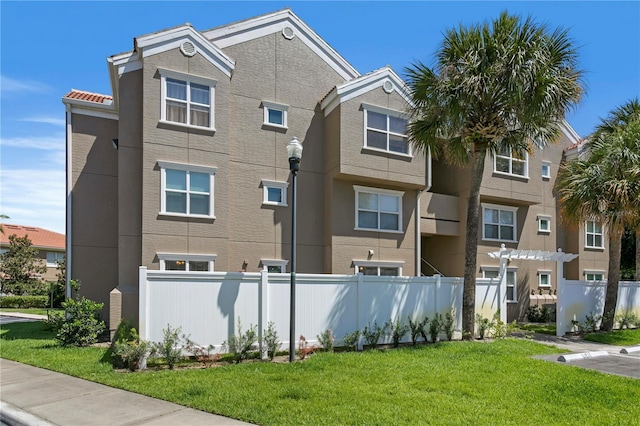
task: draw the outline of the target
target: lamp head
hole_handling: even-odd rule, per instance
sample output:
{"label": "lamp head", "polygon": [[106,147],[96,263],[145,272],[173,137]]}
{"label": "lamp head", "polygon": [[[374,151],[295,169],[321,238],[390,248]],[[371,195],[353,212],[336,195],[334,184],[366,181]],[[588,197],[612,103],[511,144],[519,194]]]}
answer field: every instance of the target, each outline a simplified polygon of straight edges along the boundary
{"label": "lamp head", "polygon": [[302,155],[303,148],[302,144],[298,141],[297,137],[293,137],[293,138],[287,145],[287,155],[289,159],[290,166],[290,170],[295,173],[299,170],[299,165]]}

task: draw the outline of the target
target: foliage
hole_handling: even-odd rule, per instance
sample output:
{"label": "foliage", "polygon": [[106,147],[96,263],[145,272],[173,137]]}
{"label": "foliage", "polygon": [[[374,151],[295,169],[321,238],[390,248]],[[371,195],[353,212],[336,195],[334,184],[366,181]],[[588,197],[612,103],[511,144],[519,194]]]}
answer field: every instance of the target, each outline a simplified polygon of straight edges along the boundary
{"label": "foliage", "polygon": [[394,321],[391,319],[385,324],[384,328],[388,330],[391,334],[392,342],[394,348],[398,348],[401,340],[409,331],[410,327],[406,324],[404,324],[399,318]]}
{"label": "foliage", "polygon": [[499,339],[503,339],[511,336],[514,332],[519,330],[519,329],[515,320],[511,323],[506,323],[500,319],[500,309],[494,315],[490,324],[490,333],[493,338]]}
{"label": "foliage", "polygon": [[625,311],[616,315],[615,319],[619,326],[620,331],[631,326],[636,326],[640,325],[640,320],[633,312],[629,311]]}
{"label": "foliage", "polygon": [[355,350],[357,349],[357,345],[360,338],[361,334],[360,330],[356,330],[352,332],[345,335],[342,340],[343,344],[347,349],[348,351]]}
{"label": "foliage", "polygon": [[181,345],[182,341],[180,337],[181,327],[173,328],[167,323],[167,328],[162,330],[163,332],[163,340],[160,342],[154,342],[152,345],[151,355],[154,356],[158,354],[166,361],[169,371],[173,369],[176,363],[182,359],[182,349]]}
{"label": "foliage", "polygon": [[437,342],[440,331],[442,331],[442,326],[443,320],[441,315],[440,314],[436,314],[429,324],[429,335],[432,343],[436,343]]}
{"label": "foliage", "polygon": [[277,333],[274,322],[270,321],[266,330],[263,330],[263,336],[262,341],[263,347],[263,351],[265,351],[267,356],[269,360],[273,360],[281,344],[281,342]]}
{"label": "foliage", "polygon": [[125,366],[131,371],[135,371],[139,369],[144,369],[147,355],[148,356],[151,350],[151,343],[140,338],[135,328],[131,328],[127,333],[127,338],[115,342],[114,345],[112,355],[116,360],[116,364]]}
{"label": "foliage", "polygon": [[607,332],[598,332],[586,334],[584,340],[592,341],[612,345],[623,346],[640,345],[640,327],[635,329],[616,330]]}
{"label": "foliage", "polygon": [[36,276],[46,272],[46,266],[38,256],[39,249],[32,247],[32,243],[28,236],[20,237],[14,234],[9,236],[9,245],[6,252],[0,255],[0,293],[11,293],[20,295],[25,292],[30,293],[37,285],[42,283],[41,279]]}
{"label": "foliage", "polygon": [[551,309],[546,306],[530,305],[526,311],[526,316],[528,321],[533,322],[547,323],[552,321],[554,314]]}
{"label": "foliage", "polygon": [[331,329],[321,332],[321,334],[317,335],[318,342],[322,347],[324,351],[332,352],[335,340],[335,338]]}
{"label": "foliage", "polygon": [[257,333],[257,327],[250,325],[246,332],[243,332],[241,322],[239,316],[238,321],[237,334],[233,334],[228,341],[223,342],[223,348],[233,355],[234,362],[238,364],[249,357],[250,352],[255,351],[258,338]]}
{"label": "foliage", "polygon": [[486,333],[489,329],[491,324],[489,319],[484,317],[480,314],[476,314],[476,321],[478,328],[479,339],[484,339]]}
{"label": "foliage", "polygon": [[594,332],[598,330],[600,321],[602,320],[602,316],[591,313],[591,314],[586,315],[584,324],[583,328],[586,333],[590,333]]}
{"label": "foliage", "polygon": [[62,303],[65,312],[53,312],[47,322],[52,329],[56,332],[56,339],[61,346],[87,346],[96,342],[98,337],[106,328],[105,324],[99,317],[99,312],[103,305],[82,297],[77,299],[69,299]]}
{"label": "foliage", "polygon": [[453,336],[454,331],[454,325],[455,321],[453,308],[451,311],[446,313],[443,321],[441,326],[443,331],[445,332],[448,341],[451,341]]}
{"label": "foliage", "polygon": [[184,342],[184,350],[189,353],[197,360],[202,363],[205,368],[211,367],[215,361],[220,360],[220,354],[214,353],[215,346],[211,344],[207,346],[202,346],[191,340],[189,336],[183,335],[182,338]]}
{"label": "foliage", "polygon": [[521,330],[530,332],[535,333],[539,333],[551,335],[556,336],[556,324],[522,324],[518,326]]}
{"label": "foliage", "polygon": [[0,308],[44,308],[47,306],[48,296],[6,296],[0,299]]}
{"label": "foliage", "polygon": [[370,349],[376,349],[381,338],[385,333],[387,329],[387,323],[382,327],[379,326],[375,320],[373,325],[370,324],[366,325],[362,331],[362,335],[366,341]]}
{"label": "foliage", "polygon": [[426,317],[420,321],[413,321],[409,315],[409,330],[413,346],[417,345],[417,340],[419,336],[422,336],[426,343],[427,339],[426,338],[425,327],[428,322],[428,317]]}

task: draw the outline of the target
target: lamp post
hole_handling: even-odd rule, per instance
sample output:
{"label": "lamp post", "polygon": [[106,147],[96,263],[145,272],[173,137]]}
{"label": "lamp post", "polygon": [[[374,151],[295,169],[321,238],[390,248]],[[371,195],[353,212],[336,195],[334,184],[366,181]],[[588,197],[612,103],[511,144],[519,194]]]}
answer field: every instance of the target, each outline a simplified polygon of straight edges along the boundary
{"label": "lamp post", "polygon": [[287,145],[287,153],[289,160],[290,169],[292,177],[292,222],[291,245],[291,266],[290,271],[291,275],[290,286],[290,335],[289,362],[295,362],[295,289],[296,267],[296,179],[302,154],[303,147],[296,137],[294,137]]}

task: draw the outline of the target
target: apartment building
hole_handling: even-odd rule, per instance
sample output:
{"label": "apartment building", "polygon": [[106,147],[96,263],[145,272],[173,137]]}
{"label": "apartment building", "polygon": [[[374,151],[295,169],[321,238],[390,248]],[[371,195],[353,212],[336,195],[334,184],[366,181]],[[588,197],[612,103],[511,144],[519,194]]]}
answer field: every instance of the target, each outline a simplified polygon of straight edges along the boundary
{"label": "apartment building", "polygon": [[[457,170],[414,152],[406,137],[408,94],[406,84],[389,66],[362,75],[289,9],[201,32],[187,24],[134,38],[133,50],[107,58],[113,96],[73,90],[62,98],[66,106],[68,168],[67,243],[71,276],[83,282],[82,292],[88,297],[107,304],[111,326],[122,317],[137,318],[139,266],[192,273],[207,271],[253,271],[288,272],[291,247],[290,174],[285,145],[296,136],[304,146],[298,181],[298,273],[405,275],[439,272],[451,276],[461,276],[463,265],[465,195],[468,171]],[[561,143],[523,160],[504,155],[488,162],[483,189],[484,234],[480,237],[478,276],[489,276],[495,269],[486,253],[506,242],[508,246],[552,250],[567,246],[580,232],[559,225],[551,186],[565,148],[579,140],[568,124]],[[542,271],[550,281],[554,265],[522,265],[513,273],[514,306],[529,303],[527,286],[554,289],[554,282],[532,285]],[[602,249],[593,255],[599,260],[607,254]],[[579,240],[574,251],[584,251]]]}

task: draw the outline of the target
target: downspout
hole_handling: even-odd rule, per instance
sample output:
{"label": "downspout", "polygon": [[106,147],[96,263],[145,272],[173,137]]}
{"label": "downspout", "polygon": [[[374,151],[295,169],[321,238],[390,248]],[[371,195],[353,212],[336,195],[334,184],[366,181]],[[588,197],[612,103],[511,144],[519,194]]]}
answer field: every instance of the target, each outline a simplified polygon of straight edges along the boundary
{"label": "downspout", "polygon": [[429,147],[427,151],[426,165],[427,169],[426,182],[426,187],[417,192],[416,201],[416,215],[415,238],[415,276],[421,276],[421,264],[422,260],[421,249],[421,229],[420,225],[421,219],[421,197],[423,193],[430,190],[432,185],[431,152]]}
{"label": "downspout", "polygon": [[66,208],[65,241],[66,247],[65,251],[66,261],[65,281],[66,287],[66,298],[69,299],[72,297],[70,284],[72,267],[72,228],[71,224],[72,216],[72,134],[72,120],[71,105],[66,103]]}

